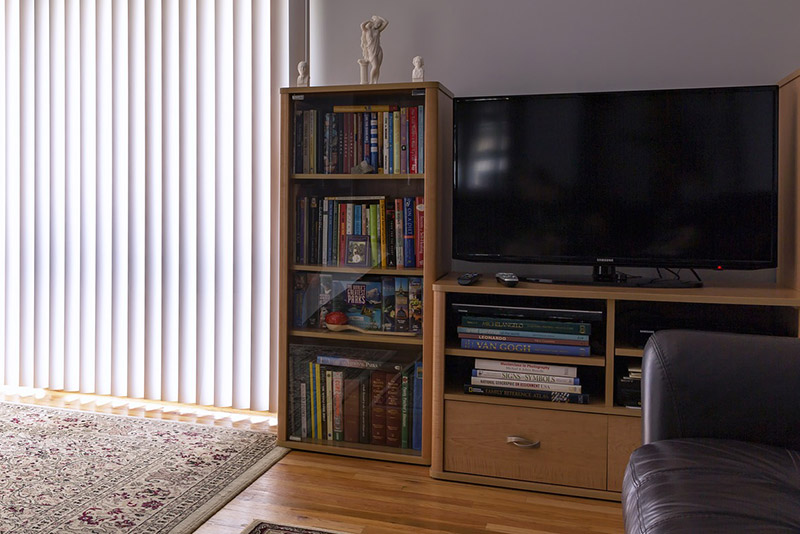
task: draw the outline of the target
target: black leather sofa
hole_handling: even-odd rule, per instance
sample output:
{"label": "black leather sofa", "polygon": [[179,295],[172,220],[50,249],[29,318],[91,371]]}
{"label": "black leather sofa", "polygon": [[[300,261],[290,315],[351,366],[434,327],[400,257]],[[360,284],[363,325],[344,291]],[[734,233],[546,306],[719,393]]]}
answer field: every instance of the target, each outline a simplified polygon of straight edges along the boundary
{"label": "black leather sofa", "polygon": [[672,330],[654,333],[645,347],[642,390],[643,445],[632,454],[624,478],[622,500],[626,533],[800,533],[800,339],[779,337]]}

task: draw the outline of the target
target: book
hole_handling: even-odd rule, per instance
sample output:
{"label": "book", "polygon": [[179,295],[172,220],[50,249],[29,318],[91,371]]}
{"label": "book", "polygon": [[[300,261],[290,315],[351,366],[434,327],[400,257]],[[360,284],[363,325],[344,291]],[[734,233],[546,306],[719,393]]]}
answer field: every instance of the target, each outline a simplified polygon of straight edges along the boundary
{"label": "book", "polygon": [[325,319],[332,310],[333,302],[332,303],[333,291],[333,276],[329,273],[319,273],[318,276],[319,283],[318,298],[318,328],[325,328],[326,324]]}
{"label": "book", "polygon": [[583,346],[589,346],[589,340],[585,341],[551,338],[514,336],[505,335],[473,334],[469,333],[459,333],[457,337],[467,339],[474,339],[494,341],[519,342],[553,344]]}
{"label": "book", "polygon": [[413,106],[408,108],[407,114],[408,116],[408,159],[409,173],[416,174],[419,172],[418,167],[418,140],[417,107]]}
{"label": "book", "polygon": [[394,116],[396,112],[387,112],[387,133],[388,137],[387,146],[387,157],[389,162],[387,174],[395,174],[395,169],[394,144],[395,144],[394,133]]}
{"label": "book", "polygon": [[395,221],[395,258],[396,266],[399,270],[404,267],[404,240],[403,238],[404,232],[403,228],[404,224],[404,217],[403,198],[395,198],[395,205],[394,213]]}
{"label": "book", "polygon": [[471,385],[488,386],[492,386],[508,388],[523,389],[532,389],[546,391],[560,391],[574,393],[582,393],[582,385],[574,385],[560,384],[541,382],[531,382],[493,378],[473,376],[470,380]]}
{"label": "book", "polygon": [[542,321],[526,319],[464,316],[461,321],[463,326],[483,328],[495,328],[507,330],[520,330],[540,332],[546,332],[566,334],[587,335],[591,334],[591,323],[582,323],[551,321]]}
{"label": "book", "polygon": [[318,432],[316,423],[317,417],[317,398],[318,386],[316,380],[316,370],[317,364],[309,360],[308,366],[309,368],[308,372],[309,382],[307,387],[309,395],[309,428],[308,435],[313,439],[318,439]]}
{"label": "book", "polygon": [[476,358],[474,368],[478,369],[527,373],[560,376],[577,377],[577,367],[571,366],[563,366],[530,362],[512,361],[488,359]]}
{"label": "book", "polygon": [[344,379],[342,370],[332,370],[331,377],[333,392],[332,396],[333,402],[333,431],[332,436],[335,441],[344,441],[344,421],[343,417],[344,393]]}
{"label": "book", "polygon": [[302,417],[301,422],[301,438],[309,438],[308,427],[308,399],[308,384],[305,380],[299,383],[300,389],[300,412]]}
{"label": "book", "polygon": [[414,209],[415,221],[414,225],[415,229],[415,259],[417,268],[423,268],[424,264],[424,197],[418,196],[415,200],[415,211]]}
{"label": "book", "polygon": [[334,440],[334,421],[333,417],[334,407],[332,370],[326,367],[325,372],[325,416],[324,420],[325,430],[325,438],[329,440]]}
{"label": "book", "polygon": [[395,277],[387,276],[382,277],[382,278],[382,301],[383,305],[382,314],[382,322],[383,320],[382,330],[389,332],[395,331],[395,324],[394,320],[395,314]]}
{"label": "book", "polygon": [[396,111],[392,113],[393,125],[392,133],[393,139],[393,149],[392,153],[393,161],[393,174],[401,174],[401,169],[400,165],[401,159],[401,146],[400,119],[401,111]]}
{"label": "book", "polygon": [[415,450],[421,450],[422,446],[422,425],[423,391],[423,368],[422,361],[416,361],[414,364],[411,378],[412,394],[411,417],[411,448]]}
{"label": "book", "polygon": [[403,197],[403,265],[407,268],[412,268],[416,267],[415,251],[416,247],[415,242],[415,197]]}
{"label": "book", "polygon": [[369,225],[370,247],[370,262],[372,266],[380,266],[380,240],[378,222],[379,219],[378,214],[378,204],[373,203],[369,205]]}
{"label": "book", "polygon": [[464,384],[464,393],[469,394],[536,400],[555,402],[585,404],[589,404],[589,395],[584,393],[573,393],[553,391],[527,390],[508,388],[504,388],[489,386],[474,386],[470,384]]}
{"label": "book", "polygon": [[386,373],[386,381],[385,408],[386,416],[386,436],[385,443],[387,446],[400,447],[402,442],[402,371],[395,373]]}
{"label": "book", "polygon": [[324,391],[325,382],[324,373],[319,364],[314,364],[314,372],[314,385],[316,392],[315,398],[316,404],[316,419],[315,423],[316,431],[315,437],[318,439],[325,439],[324,426],[326,419],[326,413],[323,399],[325,399],[325,389]]}
{"label": "book", "polygon": [[370,403],[371,399],[370,384],[370,372],[364,372],[359,375],[359,420],[358,443],[370,444],[371,440],[371,412]]}
{"label": "book", "polygon": [[423,326],[423,279],[419,277],[410,277],[408,280],[408,302],[409,324],[409,332],[421,333]]}
{"label": "book", "polygon": [[359,378],[344,378],[343,401],[343,441],[350,442],[359,442]]}
{"label": "book", "polygon": [[386,263],[387,267],[397,267],[396,259],[395,226],[395,215],[394,202],[389,200],[386,206],[384,232],[386,236]]}
{"label": "book", "polygon": [[424,113],[424,105],[419,105],[417,114],[418,132],[418,173],[424,173],[425,171],[424,159],[425,149],[424,151],[425,143],[425,131],[424,124],[425,126]]}
{"label": "book", "polygon": [[374,445],[386,445],[386,398],[387,372],[376,370],[370,373],[370,390],[371,436],[370,443]]}
{"label": "book", "polygon": [[394,319],[395,331],[400,332],[409,332],[409,280],[405,277],[395,277],[395,310]]}
{"label": "book", "polygon": [[303,110],[295,110],[294,131],[294,172],[300,174],[298,173],[303,173],[303,116]]}
{"label": "book", "polygon": [[390,144],[389,129],[389,124],[391,120],[391,111],[387,111],[382,114],[383,118],[382,129],[383,127],[383,141],[382,145],[383,157],[383,174],[391,174],[389,151]]}
{"label": "book", "polygon": [[385,199],[381,199],[378,204],[378,217],[377,222],[379,238],[380,252],[380,261],[379,263],[381,268],[385,268],[389,265],[387,263],[386,214],[386,203]]}
{"label": "book", "polygon": [[408,168],[408,107],[401,107],[400,110],[400,174],[408,174]]}
{"label": "book", "polygon": [[576,377],[558,376],[541,374],[523,373],[504,371],[495,371],[483,369],[472,369],[472,376],[477,377],[481,377],[501,379],[514,380],[529,382],[536,382],[562,384],[576,385],[580,384],[580,379]]}
{"label": "book", "polygon": [[590,348],[583,346],[563,345],[530,343],[510,342],[468,339],[461,339],[461,348],[471,350],[476,350],[533,354],[549,354],[567,356],[577,356],[586,357],[590,356]]}
{"label": "book", "polygon": [[[342,367],[355,369],[376,370],[397,371],[403,368],[401,364],[385,360],[369,360],[357,358],[350,358],[321,354],[316,357],[316,363],[324,365]],[[380,353],[390,352],[394,356],[394,351],[375,350]],[[372,349],[361,349],[367,351]],[[347,349],[349,351],[354,349]]]}
{"label": "book", "polygon": [[349,324],[368,330],[382,330],[382,317],[381,281],[367,280],[352,281],[333,279],[333,309],[347,314]]}
{"label": "book", "polygon": [[377,114],[376,110],[372,110],[369,114],[369,163],[377,173],[378,167],[378,129]]}
{"label": "book", "polygon": [[[589,335],[583,335],[563,334],[547,332],[537,332],[522,330],[509,330],[499,329],[458,326],[457,331],[459,335],[464,334],[469,334],[530,338],[553,340],[566,340],[579,342],[583,345],[589,345]],[[534,342],[529,339],[525,339],[526,342]]]}
{"label": "book", "polygon": [[401,379],[401,437],[400,448],[409,448],[409,443],[411,411],[411,401],[410,397],[411,393],[411,376],[413,372],[413,366],[411,366],[402,372]]}

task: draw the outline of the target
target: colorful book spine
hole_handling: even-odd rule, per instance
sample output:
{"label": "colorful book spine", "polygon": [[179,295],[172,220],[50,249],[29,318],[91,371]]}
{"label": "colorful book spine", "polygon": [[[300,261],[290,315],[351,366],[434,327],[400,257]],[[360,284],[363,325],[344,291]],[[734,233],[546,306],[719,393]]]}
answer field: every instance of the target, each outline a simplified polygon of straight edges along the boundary
{"label": "colorful book spine", "polygon": [[359,380],[356,378],[344,378],[343,419],[343,441],[350,442],[359,442]]}
{"label": "colorful book spine", "polygon": [[551,321],[543,321],[527,319],[482,317],[474,316],[464,316],[462,319],[462,326],[468,326],[482,328],[495,328],[507,330],[523,330],[530,331],[580,335],[591,335],[591,327],[590,323],[582,323]]}
{"label": "colorful book spine", "polygon": [[323,433],[324,409],[323,411],[324,388],[325,380],[321,373],[323,373],[319,364],[314,364],[314,386],[316,389],[316,395],[315,399],[316,405],[316,421],[315,419],[316,435],[316,439],[326,439]]}
{"label": "colorful book spine", "polygon": [[369,151],[370,157],[369,161],[371,166],[377,171],[378,167],[378,131],[377,112],[373,111],[369,113],[369,133],[370,131],[369,140]]}
{"label": "colorful book spine", "polygon": [[393,174],[400,174],[401,149],[400,118],[400,111],[393,113],[392,119],[393,119],[393,170]]}
{"label": "colorful book spine", "polygon": [[409,332],[409,319],[408,312],[409,280],[405,277],[395,277],[395,331],[400,332]]}
{"label": "colorful book spine", "polygon": [[316,359],[316,363],[323,365],[358,369],[396,371],[401,369],[402,365],[392,362],[374,361],[355,358],[350,358],[327,355],[318,355]]}
{"label": "colorful book spine", "polygon": [[398,107],[394,105],[333,105],[333,112],[377,112],[381,111],[383,112],[390,111]]}
{"label": "colorful book spine", "polygon": [[[585,345],[588,345],[589,339],[589,335],[564,334],[538,331],[516,330],[509,330],[489,328],[484,328],[464,326],[459,326],[456,331],[460,334],[475,334],[493,336],[505,336],[525,338],[530,338],[577,341],[581,342]],[[526,339],[525,342],[535,342],[529,339]]]}
{"label": "colorful book spine", "polygon": [[316,365],[313,361],[308,363],[309,371],[308,369],[309,382],[308,386],[309,394],[309,431],[308,433],[312,439],[317,439],[316,414],[317,414],[316,399],[317,395],[316,376],[315,371]]}
{"label": "colorful book spine", "polygon": [[547,354],[567,356],[582,356],[586,357],[590,356],[590,351],[589,347],[582,346],[560,345],[531,343],[507,342],[467,339],[461,339],[461,348],[471,350],[523,353],[530,354]]}
{"label": "colorful book spine", "polygon": [[338,263],[341,267],[345,265],[346,254],[344,253],[346,249],[347,223],[347,203],[339,203],[339,236],[338,259]]}
{"label": "colorful book spine", "polygon": [[387,373],[382,371],[372,371],[370,375],[370,391],[371,399],[370,403],[371,415],[371,444],[376,445],[386,445],[386,397]]}
{"label": "colorful book spine", "polygon": [[387,275],[382,278],[382,301],[383,305],[382,314],[382,322],[383,320],[382,330],[389,332],[395,331],[395,278]]}
{"label": "colorful book spine", "polygon": [[388,111],[383,113],[383,122],[382,126],[383,130],[383,141],[382,145],[383,155],[383,174],[391,174],[391,164],[389,152],[391,140],[390,139],[390,133],[389,124],[391,120],[391,112]]}
{"label": "colorful book spine", "polygon": [[559,376],[539,374],[523,373],[503,371],[495,371],[480,369],[472,369],[472,377],[479,377],[501,379],[522,381],[525,382],[535,382],[559,384],[576,385],[580,385],[580,379],[576,377]]}
{"label": "colorful book spine", "polygon": [[322,219],[320,231],[321,237],[320,264],[323,265],[328,265],[328,241],[329,237],[328,233],[329,219],[329,207],[327,198],[322,198],[320,201],[322,212]]}
{"label": "colorful book spine", "polygon": [[411,444],[413,450],[421,450],[422,446],[422,425],[423,391],[423,368],[421,360],[414,363],[412,382],[412,407],[411,418],[412,416],[411,426],[412,430],[411,435]]}
{"label": "colorful book spine", "polygon": [[371,414],[370,403],[371,399],[370,382],[370,374],[365,372],[359,375],[359,428],[358,439],[359,443],[369,444],[371,441]]}
{"label": "colorful book spine", "polygon": [[423,326],[423,279],[419,277],[410,277],[408,282],[409,290],[408,297],[409,319],[409,332],[421,333]]}
{"label": "colorful book spine", "polygon": [[371,131],[371,112],[361,113],[362,123],[362,132],[363,134],[361,139],[362,151],[362,160],[365,161],[371,165],[371,151],[370,147]]}
{"label": "colorful book spine", "polygon": [[301,422],[301,438],[308,438],[308,418],[307,414],[308,408],[308,386],[307,382],[304,381],[300,383],[300,412],[302,417]]}
{"label": "colorful book spine", "polygon": [[332,371],[333,403],[333,439],[337,441],[344,441],[344,383],[343,372],[339,370]]}
{"label": "colorful book spine", "polygon": [[414,222],[415,201],[414,197],[403,197],[403,247],[404,267],[413,269],[416,265],[415,255]]}
{"label": "colorful book spine", "polygon": [[[481,334],[459,333],[457,337],[465,339],[474,339],[492,341],[519,342],[535,343],[586,346],[590,345],[588,341],[550,338],[540,337],[529,337],[505,335]],[[532,335],[536,333],[526,333]]]}
{"label": "colorful book spine", "polygon": [[395,141],[394,136],[394,117],[396,112],[389,112],[387,119],[387,131],[388,135],[387,148],[389,164],[387,174],[395,174],[395,168],[394,145]]}
{"label": "colorful book spine", "polygon": [[400,112],[400,170],[401,174],[407,174],[408,172],[408,108],[404,107],[401,107]]}
{"label": "colorful book spine", "polygon": [[395,201],[395,251],[396,267],[401,270],[404,266],[404,241],[403,237],[404,233],[403,229],[404,223],[404,218],[403,199],[398,197]]}
{"label": "colorful book spine", "polygon": [[418,196],[415,200],[415,208],[414,212],[415,218],[415,260],[417,268],[423,268],[424,264],[424,197]]}
{"label": "colorful book spine", "polygon": [[582,393],[582,386],[578,385],[572,385],[536,382],[529,382],[512,380],[478,377],[473,376],[470,381],[472,385],[501,387],[521,389],[532,389],[546,391],[560,391],[574,393]]}
{"label": "colorful book spine", "polygon": [[373,267],[380,265],[380,237],[378,234],[378,205],[374,203],[369,205],[369,226],[370,248],[370,262]]}
{"label": "colorful book spine", "polygon": [[402,442],[402,373],[399,372],[391,374],[387,373],[386,379],[387,379],[385,400],[386,422],[386,438],[385,445],[393,447],[400,447]]}
{"label": "colorful book spine", "polygon": [[387,268],[387,260],[386,217],[386,203],[385,199],[380,199],[378,206],[378,224],[379,228],[378,230],[380,245],[380,268]]}
{"label": "colorful book spine", "polygon": [[425,131],[424,127],[425,123],[424,118],[424,105],[419,105],[417,114],[418,130],[418,173],[425,173],[424,157],[425,137]]}
{"label": "colorful book spine", "polygon": [[[352,230],[350,230],[350,225],[348,225],[349,234],[356,235],[364,235],[366,229],[362,229],[362,204],[355,204],[352,208],[353,215],[352,220]],[[350,211],[348,207],[348,216]]]}
{"label": "colorful book spine", "polygon": [[334,244],[334,229],[336,225],[332,222],[335,220],[335,201],[331,199],[326,200],[328,214],[328,218],[326,224],[326,229],[327,239],[326,244],[327,254],[326,259],[327,257],[326,265],[330,266],[335,265],[335,258],[333,254]]}
{"label": "colorful book spine", "polygon": [[408,157],[409,173],[416,174],[419,172],[418,167],[418,134],[417,111],[417,107],[408,107]]}
{"label": "colorful book spine", "polygon": [[409,440],[410,430],[409,426],[410,418],[410,396],[411,374],[414,368],[410,368],[402,373],[401,384],[401,439],[400,448],[409,448]]}
{"label": "colorful book spine", "polygon": [[395,228],[395,215],[394,202],[389,199],[386,209],[385,223],[386,245],[386,259],[387,267],[397,267],[396,259]]}
{"label": "colorful book spine", "polygon": [[471,394],[534,400],[539,400],[553,402],[567,403],[588,404],[589,400],[588,394],[582,393],[574,393],[550,391],[532,390],[525,390],[509,388],[503,388],[488,386],[474,386],[470,384],[464,384],[464,393]]}
{"label": "colorful book spine", "polygon": [[319,286],[318,295],[318,318],[316,326],[320,328],[325,328],[327,314],[331,312],[333,303],[332,299],[333,295],[333,276],[329,273],[318,273],[318,280]]}
{"label": "colorful book spine", "polygon": [[577,377],[577,367],[545,364],[530,362],[512,361],[476,358],[474,367],[478,369],[526,373],[573,377]]}
{"label": "colorful book spine", "polygon": [[325,438],[329,440],[334,440],[334,418],[333,414],[334,410],[333,381],[331,369],[325,369],[325,412],[326,416],[325,421]]}

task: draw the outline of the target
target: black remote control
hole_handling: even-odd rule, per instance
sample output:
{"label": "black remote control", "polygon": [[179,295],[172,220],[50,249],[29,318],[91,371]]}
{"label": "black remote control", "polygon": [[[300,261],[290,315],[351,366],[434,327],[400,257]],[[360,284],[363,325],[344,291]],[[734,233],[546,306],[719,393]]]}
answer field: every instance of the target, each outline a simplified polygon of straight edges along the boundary
{"label": "black remote control", "polygon": [[459,276],[457,280],[460,285],[470,285],[477,281],[481,277],[481,273],[465,273]]}
{"label": "black remote control", "polygon": [[506,273],[502,272],[500,273],[496,273],[496,280],[507,287],[512,287],[516,286],[520,279],[513,273]]}

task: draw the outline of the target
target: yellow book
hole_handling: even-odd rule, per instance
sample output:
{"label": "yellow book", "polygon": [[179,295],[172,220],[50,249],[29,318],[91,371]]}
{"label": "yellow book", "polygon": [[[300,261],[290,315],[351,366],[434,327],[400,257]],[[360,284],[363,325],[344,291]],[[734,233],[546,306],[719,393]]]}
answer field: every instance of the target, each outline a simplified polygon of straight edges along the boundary
{"label": "yellow book", "polygon": [[321,413],[322,407],[321,398],[320,365],[315,363],[315,371],[314,375],[316,391],[317,391],[316,400],[316,418],[315,425],[317,430],[316,434],[319,439],[325,439],[325,436],[322,435],[322,420]]}

